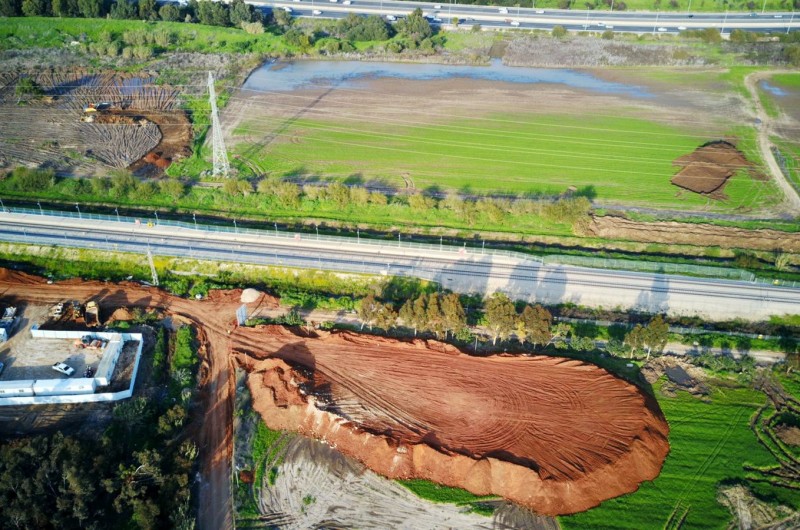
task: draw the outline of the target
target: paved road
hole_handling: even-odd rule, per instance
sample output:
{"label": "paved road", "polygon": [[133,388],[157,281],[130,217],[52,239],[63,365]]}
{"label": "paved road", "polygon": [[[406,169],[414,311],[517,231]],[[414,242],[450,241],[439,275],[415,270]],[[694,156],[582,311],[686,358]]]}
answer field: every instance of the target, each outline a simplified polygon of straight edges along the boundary
{"label": "paved road", "polygon": [[744,282],[542,264],[532,259],[487,254],[462,248],[445,246],[426,249],[394,243],[364,244],[345,238],[317,240],[312,236],[277,237],[271,230],[234,233],[205,231],[201,225],[196,229],[162,225],[150,227],[132,222],[52,217],[45,215],[2,213],[0,217],[0,240],[145,253],[149,247],[156,255],[174,256],[396,276],[411,276],[435,281],[452,290],[462,292],[488,293],[501,290],[518,299],[553,304],[568,302],[595,307],[615,307],[681,315],[698,315],[714,319],[764,319],[775,314],[800,314],[800,289]]}
{"label": "paved road", "polygon": [[351,0],[350,5],[344,5],[343,0],[271,0],[250,2],[266,11],[274,7],[290,9],[293,16],[332,18],[341,18],[351,13],[389,17],[404,17],[418,7],[432,20],[441,25],[449,24],[454,17],[459,18],[461,25],[481,24],[484,28],[501,29],[536,29],[549,30],[556,25],[561,25],[570,30],[579,31],[603,31],[608,28],[618,32],[674,34],[686,29],[718,28],[723,35],[736,28],[759,32],[778,32],[795,31],[800,25],[800,16],[796,20],[792,12],[748,13],[678,13],[560,10],[555,9],[507,8],[505,12],[500,12],[500,7],[456,4],[370,0]]}

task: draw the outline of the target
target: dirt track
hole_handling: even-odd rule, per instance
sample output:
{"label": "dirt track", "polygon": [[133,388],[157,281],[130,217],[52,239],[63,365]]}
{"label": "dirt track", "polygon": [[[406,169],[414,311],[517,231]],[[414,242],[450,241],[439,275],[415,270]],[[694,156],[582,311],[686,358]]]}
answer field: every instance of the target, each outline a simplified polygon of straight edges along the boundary
{"label": "dirt track", "polygon": [[741,248],[771,251],[778,250],[793,252],[800,252],[800,234],[767,229],[750,230],[706,224],[683,223],[673,221],[645,222],[633,221],[614,216],[593,217],[588,229],[589,233],[597,237],[650,243],[685,244],[707,247],[714,246],[729,249]]}
{"label": "dirt track", "polygon": [[640,482],[657,477],[668,450],[667,425],[654,400],[640,390],[593,365],[559,358],[495,356],[487,358],[470,357],[443,343],[403,342],[342,332],[299,335],[279,326],[239,329],[231,337],[240,362],[250,373],[248,381],[256,408],[271,428],[295,430],[321,439],[389,478],[417,477],[467,489],[477,494],[497,494],[547,515],[581,512],[609,498],[636,490]]}

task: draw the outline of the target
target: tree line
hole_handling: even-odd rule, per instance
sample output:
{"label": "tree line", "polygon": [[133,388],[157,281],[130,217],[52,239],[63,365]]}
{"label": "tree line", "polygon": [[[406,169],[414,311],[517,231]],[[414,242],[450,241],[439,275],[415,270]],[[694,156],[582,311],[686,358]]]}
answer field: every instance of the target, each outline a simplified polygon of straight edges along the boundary
{"label": "tree line", "polygon": [[[377,328],[387,331],[400,325],[413,331],[416,337],[420,332],[433,334],[438,340],[451,338],[465,342],[472,340],[474,336],[468,324],[467,314],[460,296],[454,293],[422,293],[415,298],[406,300],[397,312],[392,302],[384,302],[370,294],[359,302],[357,313],[363,327]],[[558,349],[570,349],[580,351],[590,351],[598,348],[593,336],[586,336],[565,322],[555,322],[552,313],[540,304],[525,304],[521,309],[504,293],[497,292],[484,300],[481,306],[474,309],[483,313],[477,323],[487,330],[493,345],[513,337],[521,344],[529,343],[535,347],[552,345]],[[662,354],[669,338],[669,327],[661,315],[657,315],[646,325],[637,324],[626,333],[623,341],[609,341],[606,349],[618,354],[625,350],[630,358],[635,354],[644,354],[648,360],[652,354]]]}
{"label": "tree line", "polygon": [[190,0],[186,6],[180,6],[170,3],[159,4],[153,0],[0,0],[0,16],[12,17],[17,16],[44,16],[98,18],[107,16],[113,19],[127,19],[196,22],[208,25],[242,27],[243,24],[256,23],[260,25],[263,21],[261,12],[242,0],[233,0],[229,3],[217,2],[209,0]]}

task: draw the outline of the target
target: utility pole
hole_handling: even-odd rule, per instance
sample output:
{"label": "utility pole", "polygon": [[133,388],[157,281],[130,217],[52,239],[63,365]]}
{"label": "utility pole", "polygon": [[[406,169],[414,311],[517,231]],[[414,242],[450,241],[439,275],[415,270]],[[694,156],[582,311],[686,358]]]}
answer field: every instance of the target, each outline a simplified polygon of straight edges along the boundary
{"label": "utility pole", "polygon": [[152,253],[150,248],[148,244],[147,255],[148,261],[151,271],[151,282],[155,287],[159,286],[159,282],[157,272],[155,267]]}
{"label": "utility pole", "polygon": [[219,119],[215,93],[213,73],[209,71],[208,82],[209,98],[211,110],[212,141],[213,155],[213,165],[212,176],[229,177],[230,167],[224,143],[223,136]]}

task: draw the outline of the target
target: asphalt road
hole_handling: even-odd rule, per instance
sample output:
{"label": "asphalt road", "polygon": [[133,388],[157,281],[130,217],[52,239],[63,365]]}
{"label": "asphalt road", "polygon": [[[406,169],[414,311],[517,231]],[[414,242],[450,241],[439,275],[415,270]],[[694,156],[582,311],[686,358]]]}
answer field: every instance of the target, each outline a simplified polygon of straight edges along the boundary
{"label": "asphalt road", "polygon": [[717,28],[724,34],[738,28],[758,32],[778,32],[795,31],[800,25],[800,17],[796,18],[792,12],[746,13],[677,13],[562,10],[526,8],[508,8],[502,13],[499,7],[457,4],[368,0],[353,0],[346,6],[343,0],[272,0],[249,2],[267,11],[274,7],[290,9],[293,16],[329,18],[342,18],[351,13],[363,15],[380,15],[384,17],[403,17],[420,7],[425,15],[443,25],[449,24],[454,17],[459,18],[460,24],[469,25],[478,24],[488,29],[532,29],[551,30],[553,26],[560,25],[569,30],[603,32],[606,28],[618,32],[667,34],[675,34],[687,29]]}
{"label": "asphalt road", "polygon": [[775,314],[800,314],[800,288],[744,282],[542,264],[534,260],[487,254],[458,247],[421,248],[400,243],[357,242],[347,238],[315,239],[313,235],[277,234],[268,229],[261,231],[217,232],[165,225],[149,226],[132,222],[53,217],[46,215],[2,213],[0,217],[0,240],[142,253],[143,264],[148,247],[156,255],[172,256],[394,276],[412,276],[439,282],[445,287],[460,292],[490,293],[499,289],[518,299],[552,304],[568,302],[595,307],[620,308],[684,315],[698,315],[715,319],[764,319]]}

